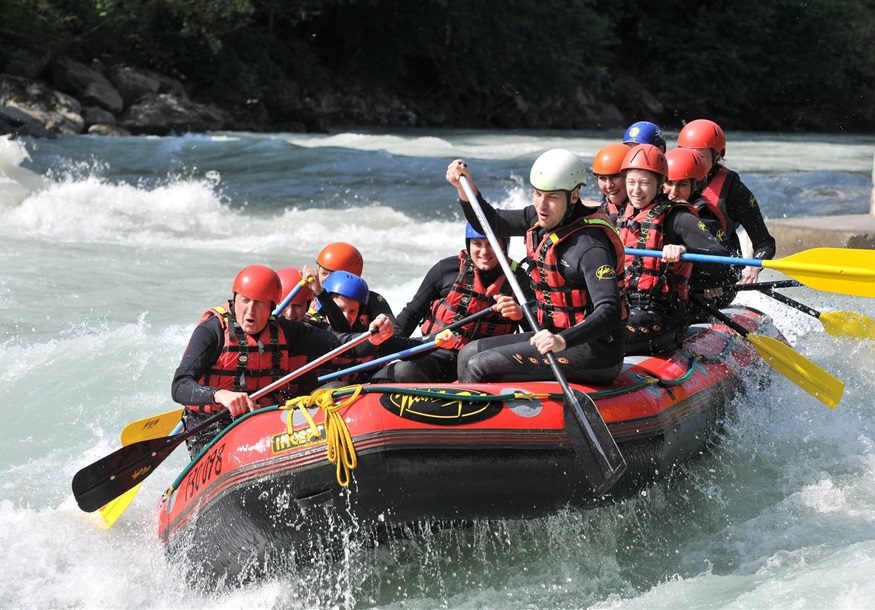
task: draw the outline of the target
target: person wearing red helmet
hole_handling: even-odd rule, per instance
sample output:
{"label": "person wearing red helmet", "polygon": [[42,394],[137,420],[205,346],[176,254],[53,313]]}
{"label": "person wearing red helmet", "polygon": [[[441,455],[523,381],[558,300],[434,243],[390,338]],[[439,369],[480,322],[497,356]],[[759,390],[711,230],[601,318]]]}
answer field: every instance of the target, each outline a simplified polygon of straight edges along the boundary
{"label": "person wearing red helmet", "polygon": [[[331,296],[322,290],[322,283],[334,271],[345,271],[361,278],[363,268],[363,258],[357,247],[345,242],[334,242],[326,245],[320,252],[317,258],[318,269],[311,286],[320,307],[312,306],[307,316],[314,321],[325,322],[337,331],[349,332],[351,327]],[[395,317],[389,304],[383,296],[373,291],[369,291],[368,298],[360,313],[361,319],[366,323],[381,314],[385,315],[394,323]]]}
{"label": "person wearing red helmet", "polygon": [[622,327],[627,312],[622,297],[623,273],[622,246],[613,223],[603,214],[581,202],[580,191],[588,171],[578,155],[566,149],[552,149],[541,154],[530,168],[529,181],[533,189],[532,204],[521,210],[497,210],[483,199],[473,181],[470,168],[460,159],[449,163],[445,179],[456,188],[464,214],[475,230],[484,232],[459,180],[465,176],[492,230],[499,237],[524,235],[530,264],[529,273],[535,296],[539,331],[484,338],[465,345],[459,353],[457,369],[459,382],[518,380],[547,380],[555,378],[545,353],[554,352],[558,364],[569,381],[579,383],[611,383],[623,367]]}
{"label": "person wearing red helmet", "polygon": [[684,201],[670,201],[663,193],[663,184],[668,175],[668,163],[664,154],[655,146],[644,144],[630,148],[622,164],[629,204],[618,222],[620,237],[626,247],[661,250],[663,259],[625,256],[625,275],[629,313],[625,332],[626,354],[651,354],[673,348],[680,342],[688,325],[685,318],[689,291],[688,283],[693,264],[680,261],[680,256],[690,248],[696,252],[725,256],[729,254],[699,219],[693,207]]}
{"label": "person wearing red helmet", "polygon": [[[291,301],[288,306],[280,315],[288,319],[303,321],[307,312],[309,305],[313,298],[313,293],[309,286],[303,285],[296,295]],[[295,289],[302,280],[302,270],[297,268],[289,267],[277,271],[282,287],[281,293],[283,298]],[[305,274],[308,270],[305,266],[303,270]]]}
{"label": "person wearing red helmet", "polygon": [[[439,348],[415,359],[392,362],[374,375],[374,380],[397,382],[451,382],[457,380],[457,357],[460,349],[472,341],[487,337],[511,334],[517,331],[523,319],[523,313],[513,296],[513,292],[500,267],[498,259],[487,238],[468,223],[465,232],[465,248],[457,255],[442,259],[430,268],[413,298],[399,314],[395,326],[395,337],[409,337],[419,325],[423,336],[434,335],[451,324],[490,307],[494,311],[455,330],[459,337],[452,348]],[[510,262],[516,273],[517,280],[524,289],[530,285],[527,275],[515,262]]]}
{"label": "person wearing red helmet", "polygon": [[624,179],[621,172],[622,162],[630,148],[625,144],[614,143],[606,146],[598,151],[593,161],[592,172],[596,176],[599,188],[603,195],[600,205],[600,211],[606,214],[615,222],[622,214],[627,202],[627,198]]}
{"label": "person wearing red helmet", "polygon": [[[701,153],[705,161],[707,173],[700,200],[696,206],[704,222],[715,235],[720,231],[727,235],[730,249],[735,255],[741,255],[741,246],[736,232],[739,226],[743,227],[751,240],[754,258],[769,259],[774,257],[776,250],[775,240],[767,228],[756,198],[743,183],[737,173],[725,167],[720,161],[725,157],[726,139],[723,131],[717,123],[706,119],[696,119],[683,126],[678,137],[678,147],[695,150]],[[761,267],[745,267],[741,273],[740,283],[755,283]],[[711,287],[694,276],[692,284],[694,291]]]}
{"label": "person wearing red helmet", "polygon": [[[205,443],[235,418],[253,409],[282,401],[289,396],[309,392],[316,388],[315,376],[311,373],[294,380],[275,393],[254,402],[249,395],[354,337],[324,331],[299,321],[273,317],[272,312],[281,298],[282,288],[279,276],[271,268],[261,265],[250,265],[241,270],[233,280],[231,301],[204,312],[193,332],[173,378],[171,393],[174,401],[186,406],[183,418],[186,429],[190,429],[221,409],[227,410],[228,417],[202,433],[187,439],[190,453],[194,456]],[[353,349],[365,356],[392,335],[391,321],[380,315],[370,326],[379,331],[366,343]]]}

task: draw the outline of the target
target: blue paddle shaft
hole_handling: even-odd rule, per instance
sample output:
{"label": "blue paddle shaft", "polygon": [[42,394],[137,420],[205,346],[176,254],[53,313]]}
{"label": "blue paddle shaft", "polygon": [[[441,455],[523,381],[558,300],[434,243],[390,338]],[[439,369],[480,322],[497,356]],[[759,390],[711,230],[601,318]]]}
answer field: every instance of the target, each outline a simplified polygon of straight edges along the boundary
{"label": "blue paddle shaft", "polygon": [[[685,253],[681,255],[681,260],[710,263],[734,265],[742,265],[756,267],[763,267],[763,261],[760,259],[753,259],[689,253]],[[638,256],[662,258],[662,251],[656,250],[629,248],[625,248],[626,255]]]}
{"label": "blue paddle shaft", "polygon": [[272,314],[274,316],[279,316],[288,306],[291,302],[304,286],[304,280],[303,280],[297,284],[275,309]]}
{"label": "blue paddle shaft", "polygon": [[433,349],[437,346],[437,339],[433,341],[416,346],[373,360],[356,365],[334,372],[323,375],[317,378],[317,382],[323,382],[338,378],[352,373],[378,366],[384,363],[414,355]]}

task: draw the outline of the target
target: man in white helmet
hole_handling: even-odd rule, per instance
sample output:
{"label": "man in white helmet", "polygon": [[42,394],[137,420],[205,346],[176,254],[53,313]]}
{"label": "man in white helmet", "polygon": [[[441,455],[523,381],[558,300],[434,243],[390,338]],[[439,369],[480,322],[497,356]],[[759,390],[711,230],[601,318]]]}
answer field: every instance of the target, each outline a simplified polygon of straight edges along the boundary
{"label": "man in white helmet", "polygon": [[465,216],[477,231],[482,229],[459,181],[460,176],[466,176],[490,225],[498,237],[525,235],[532,282],[535,292],[539,332],[492,337],[473,342],[464,347],[458,356],[458,377],[460,382],[553,379],[552,371],[544,354],[553,351],[568,380],[581,383],[609,383],[621,372],[623,360],[623,323],[627,315],[623,297],[623,246],[611,221],[595,209],[583,205],[580,200],[580,187],[585,183],[586,167],[576,153],[563,149],[552,149],[542,154],[531,167],[530,182],[533,188],[533,204],[521,210],[496,210],[483,199],[475,185],[469,167],[461,160],[454,160],[448,167],[446,179],[457,189]]}

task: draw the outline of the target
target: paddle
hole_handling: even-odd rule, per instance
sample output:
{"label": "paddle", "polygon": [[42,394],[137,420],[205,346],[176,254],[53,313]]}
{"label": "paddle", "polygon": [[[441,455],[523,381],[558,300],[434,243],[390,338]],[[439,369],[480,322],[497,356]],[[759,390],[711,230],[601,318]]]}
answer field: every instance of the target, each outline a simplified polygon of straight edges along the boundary
{"label": "paddle", "polygon": [[831,408],[835,408],[840,400],[844,389],[844,383],[839,379],[806,358],[789,346],[771,337],[752,333],[737,323],[717,308],[707,305],[699,296],[691,295],[692,302],[718,319],[750,342],[766,363],[800,387]]}
{"label": "paddle", "polygon": [[127,424],[121,433],[121,444],[124,446],[143,440],[151,439],[169,435],[174,428],[180,421],[183,409],[177,409],[175,410],[152,416]]}
{"label": "paddle", "polygon": [[[868,297],[875,297],[875,250],[832,248],[814,248],[778,260],[767,260],[688,253],[681,255],[681,260],[718,264],[741,265],[774,269],[787,275],[814,289],[831,292]],[[626,248],[627,255],[662,258],[662,251],[630,248]]]}
{"label": "paddle", "polygon": [[306,278],[302,278],[286,296],[275,309],[272,313],[273,316],[279,316],[287,307],[304,286],[308,283],[314,281],[314,279],[311,275]]}
{"label": "paddle", "polygon": [[[204,430],[227,415],[224,409],[193,429],[174,436],[141,441],[124,447],[78,471],[72,481],[73,494],[80,508],[87,512],[92,512],[134,487],[144,479],[186,439]],[[251,399],[256,400],[367,340],[375,331],[368,331],[314,360],[250,395]]]}
{"label": "paddle", "polygon": [[[565,397],[566,429],[576,454],[584,469],[584,473],[597,496],[608,490],[624,471],[626,464],[607,426],[592,399],[587,396],[584,406],[572,390],[560,368],[553,352],[547,352],[545,355],[555,378],[559,384]],[[461,175],[460,183],[512,289],[517,302],[522,304],[526,302],[525,296],[500,244],[497,239],[466,177]],[[534,333],[539,330],[536,318],[527,307],[523,306],[522,310]],[[568,413],[573,415],[576,426],[568,421]]]}
{"label": "paddle", "polygon": [[793,280],[786,281],[768,282],[749,284],[737,284],[719,287],[724,289],[740,291],[745,290],[758,290],[779,301],[819,320],[827,333],[833,336],[840,337],[844,336],[865,339],[875,339],[875,320],[861,313],[845,311],[822,312],[804,304],[776,291],[775,288],[796,287],[801,285]]}

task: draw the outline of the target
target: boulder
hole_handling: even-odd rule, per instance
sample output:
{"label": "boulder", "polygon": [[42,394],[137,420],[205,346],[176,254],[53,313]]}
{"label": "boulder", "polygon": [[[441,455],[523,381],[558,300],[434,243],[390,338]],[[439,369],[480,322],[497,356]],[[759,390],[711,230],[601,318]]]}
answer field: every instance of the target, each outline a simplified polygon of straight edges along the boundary
{"label": "boulder", "polygon": [[85,104],[94,105],[104,108],[114,114],[121,112],[124,106],[123,100],[120,94],[113,86],[99,82],[90,82],[79,97],[80,101]]}
{"label": "boulder", "polygon": [[115,89],[108,79],[99,72],[79,62],[68,59],[62,59],[55,62],[52,67],[52,83],[58,90],[77,96],[83,94],[90,84],[97,83],[109,88]]}
{"label": "boulder", "polygon": [[103,108],[95,106],[86,106],[82,108],[82,115],[84,122],[86,128],[99,124],[114,125],[117,123],[116,118],[114,114]]}
{"label": "boulder", "polygon": [[88,129],[88,133],[91,134],[106,136],[127,136],[131,135],[130,132],[123,128],[113,124],[93,124]]}
{"label": "boulder", "polygon": [[228,120],[227,114],[214,107],[193,102],[187,99],[181,99],[172,94],[145,95],[131,106],[119,117],[119,124],[132,133],[138,134],[165,135],[172,132],[203,131],[213,129],[221,129]]}
{"label": "boulder", "polygon": [[148,71],[137,69],[129,66],[121,65],[113,67],[108,70],[108,76],[117,89],[126,105],[129,105],[144,96],[157,94],[161,86],[161,81]]}
{"label": "boulder", "polygon": [[83,132],[84,121],[81,115],[81,106],[75,98],[55,90],[43,83],[5,74],[0,76],[0,105],[15,109],[28,116],[51,132],[65,134],[75,134]]}

